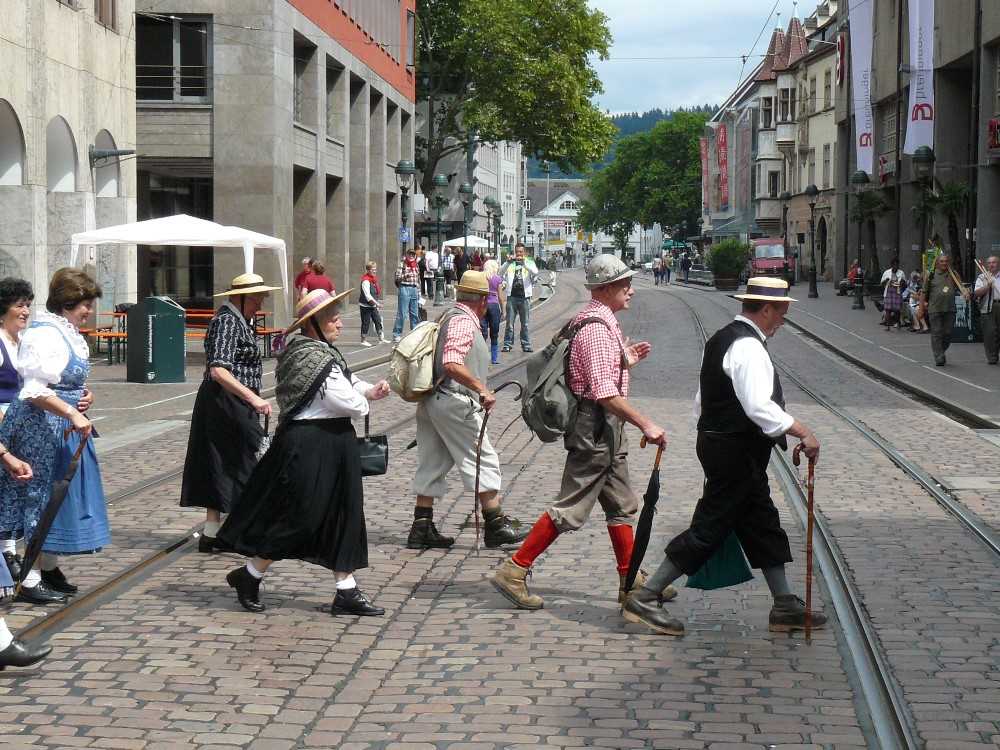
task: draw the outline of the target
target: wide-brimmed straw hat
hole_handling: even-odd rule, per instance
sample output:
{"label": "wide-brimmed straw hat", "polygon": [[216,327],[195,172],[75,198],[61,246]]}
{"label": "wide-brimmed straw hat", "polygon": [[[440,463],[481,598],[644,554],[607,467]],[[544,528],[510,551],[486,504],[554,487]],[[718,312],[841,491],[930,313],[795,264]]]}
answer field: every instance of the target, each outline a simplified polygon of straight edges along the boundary
{"label": "wide-brimmed straw hat", "polygon": [[249,273],[245,273],[234,278],[228,290],[214,295],[214,297],[230,296],[257,293],[279,290],[283,287],[266,285],[263,278],[257,274]]}
{"label": "wide-brimmed straw hat", "polygon": [[730,295],[733,299],[766,302],[793,302],[797,300],[788,296],[788,283],[783,279],[772,277],[752,277],[747,282],[746,291],[741,294]]}
{"label": "wide-brimmed straw hat", "polygon": [[456,286],[456,290],[459,292],[488,296],[490,292],[487,275],[483,272],[479,271],[466,271],[462,276],[459,282]]}
{"label": "wide-brimmed straw hat", "polygon": [[286,335],[292,332],[317,313],[327,307],[338,303],[349,295],[351,290],[332,295],[324,289],[316,289],[311,291],[296,304],[296,319],[285,330]]}
{"label": "wide-brimmed straw hat", "polygon": [[592,260],[587,267],[585,287],[590,290],[630,278],[636,274],[632,269],[616,256],[611,254],[601,254]]}

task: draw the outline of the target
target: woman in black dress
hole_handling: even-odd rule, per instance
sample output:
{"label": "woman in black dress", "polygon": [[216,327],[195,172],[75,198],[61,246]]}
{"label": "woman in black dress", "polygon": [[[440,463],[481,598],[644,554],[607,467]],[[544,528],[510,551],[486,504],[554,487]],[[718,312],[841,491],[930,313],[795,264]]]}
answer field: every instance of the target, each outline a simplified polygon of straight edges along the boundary
{"label": "woman in black dress", "polygon": [[247,611],[260,612],[265,609],[259,598],[259,586],[265,572],[275,560],[298,559],[320,565],[334,571],[337,591],[329,612],[334,615],[382,616],[384,610],[374,606],[360,590],[352,573],[368,566],[360,455],[352,419],[367,416],[370,401],[384,398],[390,391],[385,379],[372,386],[353,375],[334,343],[342,331],[342,302],[350,291],[333,296],[324,290],[313,290],[297,304],[296,319],[284,334],[288,335],[299,328],[300,334],[291,338],[278,360],[276,394],[281,417],[271,446],[253,472],[245,489],[219,533],[220,543],[252,559],[226,576],[227,583],[236,590],[238,601]]}
{"label": "woman in black dress", "polygon": [[263,278],[255,274],[243,274],[234,279],[229,290],[214,296],[228,298],[210,321],[205,341],[206,363],[204,378],[196,396],[183,476],[180,505],[184,507],[202,507],[206,509],[206,521],[199,545],[199,552],[210,553],[220,548],[216,540],[222,513],[228,513],[234,500],[238,498],[256,462],[256,454],[264,435],[258,416],[271,414],[271,405],[261,397],[262,362],[253,328],[253,321],[270,292],[281,288],[264,284]]}

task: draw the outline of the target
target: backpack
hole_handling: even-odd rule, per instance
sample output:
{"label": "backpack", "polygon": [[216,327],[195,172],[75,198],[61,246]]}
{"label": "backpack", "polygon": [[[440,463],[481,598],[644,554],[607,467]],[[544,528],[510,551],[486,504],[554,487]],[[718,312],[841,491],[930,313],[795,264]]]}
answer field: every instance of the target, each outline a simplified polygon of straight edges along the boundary
{"label": "backpack", "polygon": [[570,320],[545,348],[529,357],[526,363],[527,377],[522,402],[522,418],[530,430],[544,443],[553,442],[573,429],[580,400],[569,387],[569,360],[570,348],[574,338],[583,327],[591,323],[599,323],[611,330],[605,321],[596,317],[587,317],[575,324]]}
{"label": "backpack", "polygon": [[433,392],[435,385],[433,369],[440,321],[420,323],[402,338],[392,351],[387,379],[391,390],[408,402],[418,402]]}

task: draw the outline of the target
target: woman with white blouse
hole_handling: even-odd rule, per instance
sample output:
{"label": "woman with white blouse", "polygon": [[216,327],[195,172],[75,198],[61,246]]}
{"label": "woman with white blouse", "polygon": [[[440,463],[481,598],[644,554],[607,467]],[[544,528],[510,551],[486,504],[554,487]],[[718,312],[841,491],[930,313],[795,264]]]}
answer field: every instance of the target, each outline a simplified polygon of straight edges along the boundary
{"label": "woman with white blouse", "polygon": [[[26,483],[18,483],[8,475],[0,476],[0,539],[22,533],[27,544],[34,534],[40,516],[49,499],[54,480],[64,472],[80,441],[91,435],[91,424],[81,411],[87,390],[84,384],[89,374],[89,346],[79,331],[93,313],[95,300],[101,296],[100,286],[83,271],[63,267],[51,279],[45,311],[40,311],[22,336],[18,356],[18,371],[23,383],[0,425],[0,441],[33,468],[34,477]],[[97,457],[92,442],[88,441],[65,499],[44,542],[38,568],[28,571],[18,599],[31,603],[59,603],[78,590],[59,569],[57,556],[97,552],[110,541],[106,504]]]}
{"label": "woman with white blouse", "polygon": [[259,598],[260,581],[273,561],[292,558],[318,564],[334,571],[337,592],[329,612],[334,615],[379,616],[385,611],[373,605],[359,589],[353,573],[368,566],[360,456],[352,420],[369,414],[369,402],[386,397],[390,391],[385,379],[373,385],[354,376],[334,342],[342,333],[341,302],[350,292],[333,296],[324,290],[313,290],[297,304],[296,319],[284,334],[298,331],[278,360],[276,395],[281,417],[271,446],[254,471],[219,533],[220,542],[252,559],[226,576],[227,583],[236,590],[238,601],[247,611],[260,612],[265,609]]}

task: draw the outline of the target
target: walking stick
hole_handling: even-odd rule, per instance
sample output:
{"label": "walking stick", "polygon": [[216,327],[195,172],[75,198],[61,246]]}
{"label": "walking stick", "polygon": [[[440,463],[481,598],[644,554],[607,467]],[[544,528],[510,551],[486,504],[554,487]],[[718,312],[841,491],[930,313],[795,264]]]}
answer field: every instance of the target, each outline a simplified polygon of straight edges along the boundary
{"label": "walking stick", "polygon": [[[806,486],[807,492],[807,528],[806,551],[806,590],[805,635],[807,642],[811,641],[812,621],[812,583],[813,561],[813,535],[815,514],[814,509],[814,480],[815,459],[809,457]],[[796,467],[800,464],[801,442],[793,451],[793,462]]]}
{"label": "walking stick", "polygon": [[[482,446],[490,413],[485,411],[476,446],[475,484],[474,491],[474,513],[476,536],[475,548],[478,555],[481,548],[480,519],[480,507],[479,492],[481,472],[481,460]],[[505,388],[512,385],[518,387],[518,394],[514,400],[520,400],[523,394],[523,387],[519,381],[507,381],[494,389],[494,394],[498,393]]]}

